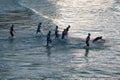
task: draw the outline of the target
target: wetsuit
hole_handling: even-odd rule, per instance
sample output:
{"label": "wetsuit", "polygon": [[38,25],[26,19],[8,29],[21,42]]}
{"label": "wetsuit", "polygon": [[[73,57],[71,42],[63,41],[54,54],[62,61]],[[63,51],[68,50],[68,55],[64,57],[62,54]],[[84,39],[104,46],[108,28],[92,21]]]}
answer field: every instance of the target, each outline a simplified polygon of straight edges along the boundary
{"label": "wetsuit", "polygon": [[66,29],[66,35],[68,35],[68,30],[69,32],[70,24]]}
{"label": "wetsuit", "polygon": [[60,38],[64,39],[66,34],[67,34],[67,32],[65,28],[64,31],[62,33],[62,37]]}
{"label": "wetsuit", "polygon": [[13,31],[14,31],[13,26],[13,24],[10,28],[10,34],[12,38],[14,36]]}
{"label": "wetsuit", "polygon": [[56,25],[55,34],[55,38],[58,38],[59,36],[58,31],[58,27]]}
{"label": "wetsuit", "polygon": [[97,37],[92,41],[95,42],[99,40],[102,39],[102,36],[98,37]]}
{"label": "wetsuit", "polygon": [[37,35],[37,33],[42,31],[40,29],[41,27],[41,23],[39,23],[36,33]]}
{"label": "wetsuit", "polygon": [[51,38],[50,37],[51,32],[49,31],[48,35],[47,36],[47,47],[48,45],[48,44],[52,42]]}
{"label": "wetsuit", "polygon": [[86,39],[86,45],[89,46],[90,35],[88,35]]}

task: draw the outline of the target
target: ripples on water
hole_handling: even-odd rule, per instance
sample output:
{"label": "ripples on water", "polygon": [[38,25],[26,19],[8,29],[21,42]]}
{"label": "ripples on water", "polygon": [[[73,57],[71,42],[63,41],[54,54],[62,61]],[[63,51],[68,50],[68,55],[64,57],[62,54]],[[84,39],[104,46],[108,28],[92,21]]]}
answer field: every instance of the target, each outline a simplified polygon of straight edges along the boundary
{"label": "ripples on water", "polygon": [[[14,2],[10,1],[9,5],[3,0],[1,0],[0,4],[1,13],[0,16],[0,54],[0,79],[4,80],[5,79],[10,79],[14,80],[21,79],[33,79],[38,80],[36,79],[50,80],[79,79],[83,78],[84,79],[111,79],[116,80],[114,79],[119,79],[120,71],[120,66],[119,68],[120,60],[120,54],[119,56],[120,50],[120,44],[119,40],[120,30],[119,28],[120,24],[120,11],[119,0],[72,0],[74,1],[68,0],[25,0],[19,1],[20,4],[13,0]],[[69,33],[68,39],[64,41],[60,40],[54,40],[53,30],[52,32],[53,46],[47,48],[45,47],[46,33],[48,30],[52,30],[56,27],[54,26],[58,24],[60,32],[69,25],[71,26]],[[11,23],[15,24],[15,29],[16,31],[14,39],[8,39],[9,33],[8,29]],[[43,36],[35,35],[36,27],[39,22],[43,22],[42,27]],[[91,34],[90,49],[84,49],[85,43],[85,39],[89,31]],[[97,43],[93,44],[92,39],[96,37],[102,35],[105,40],[105,43]],[[1,7],[5,7],[3,10]],[[2,4],[6,4],[6,8],[5,5]],[[10,6],[14,4],[14,6]]]}

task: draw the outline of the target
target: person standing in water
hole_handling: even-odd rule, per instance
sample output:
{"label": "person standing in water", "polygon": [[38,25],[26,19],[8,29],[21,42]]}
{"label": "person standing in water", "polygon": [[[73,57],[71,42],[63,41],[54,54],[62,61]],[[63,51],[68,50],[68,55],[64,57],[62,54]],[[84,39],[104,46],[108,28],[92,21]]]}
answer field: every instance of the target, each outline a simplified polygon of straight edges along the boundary
{"label": "person standing in water", "polygon": [[41,33],[41,28],[40,30],[41,26],[42,22],[41,24],[40,22],[37,28],[36,34],[38,34],[38,32]]}
{"label": "person standing in water", "polygon": [[13,37],[14,37],[14,32],[15,32],[13,23],[12,26],[10,28],[10,36]]}
{"label": "person standing in water", "polygon": [[68,34],[68,32],[71,26],[69,24],[68,27],[66,29],[66,37]]}
{"label": "person standing in water", "polygon": [[86,39],[86,46],[90,47],[89,46],[90,36],[92,34],[88,33],[88,35]]}
{"label": "person standing in water", "polygon": [[57,38],[59,38],[59,33],[58,35],[59,30],[58,32],[58,26],[56,26],[55,31],[55,38],[59,39]]}
{"label": "person standing in water", "polygon": [[65,28],[62,33],[62,35],[61,39],[64,39],[67,31],[66,30]]}
{"label": "person standing in water", "polygon": [[47,42],[46,46],[48,47],[49,45],[52,41],[50,37],[51,33],[51,31],[49,31],[47,35]]}

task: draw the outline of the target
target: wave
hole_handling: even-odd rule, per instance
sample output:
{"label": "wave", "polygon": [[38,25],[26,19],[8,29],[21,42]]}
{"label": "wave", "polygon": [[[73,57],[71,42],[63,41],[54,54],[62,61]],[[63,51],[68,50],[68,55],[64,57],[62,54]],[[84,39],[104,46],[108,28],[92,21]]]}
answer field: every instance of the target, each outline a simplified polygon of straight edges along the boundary
{"label": "wave", "polygon": [[35,1],[31,0],[23,0],[19,1],[20,4],[25,7],[29,9],[33,12],[34,12],[35,15],[32,16],[33,19],[41,21],[43,20],[43,18],[47,20],[43,21],[43,22],[47,23],[45,22],[49,22],[46,24],[50,24],[45,26],[47,26],[51,25],[52,26],[56,26],[54,25],[53,24],[53,20],[57,18],[59,18],[60,14],[59,16],[59,12],[58,9],[59,11],[59,6],[55,4],[60,0],[55,1],[57,0],[33,0]]}
{"label": "wave", "polygon": [[18,0],[0,0],[0,12],[3,12],[15,10],[22,10],[26,8],[22,6],[18,3],[20,1]]}
{"label": "wave", "polygon": [[54,19],[58,18],[59,16],[58,12],[59,14],[58,9],[60,7],[55,4],[60,0],[55,1],[57,0],[33,0],[35,1],[31,0],[20,0],[19,3],[20,5],[28,9],[33,12],[33,15],[31,17],[32,19],[37,21],[38,22],[42,22],[45,28],[46,26],[47,30],[49,26],[49,30],[53,29],[54,28],[50,26],[56,26],[55,22],[54,24]]}
{"label": "wave", "polygon": [[[40,22],[42,22],[45,27],[49,27],[54,26],[56,25],[54,24],[52,18],[53,20],[55,16],[56,18],[56,10],[57,10],[55,5],[56,4],[49,0],[33,0],[35,1],[31,0],[0,0],[0,14],[1,14],[0,16],[3,16],[4,14],[4,17],[0,18],[1,22],[0,25],[2,25],[4,27],[6,23],[7,22],[12,20],[13,22],[12,18],[13,20],[14,18],[15,22],[12,23],[15,23],[16,22],[16,17],[18,21],[18,23],[23,22],[24,22],[23,18],[24,20],[24,17],[26,21],[27,17],[29,21],[30,19],[35,20],[30,23],[28,24],[31,24],[35,22],[36,24]],[[7,15],[7,19],[6,21],[6,17]],[[23,16],[25,15],[25,17]]]}
{"label": "wave", "polygon": [[[30,9],[39,15],[41,15],[45,17],[46,18],[52,18],[56,17],[57,8],[58,8],[56,5],[57,2],[56,1],[44,0],[33,0],[35,1],[31,0],[21,0],[20,3],[22,5]],[[32,4],[31,5],[31,3],[32,3]]]}
{"label": "wave", "polygon": [[40,16],[43,16],[45,18],[50,19],[54,18],[53,19],[59,16],[57,14],[58,7],[56,5],[57,1],[53,0],[54,1],[50,0],[0,0],[0,12],[12,11],[17,10],[27,10],[25,9],[30,10],[36,14]]}

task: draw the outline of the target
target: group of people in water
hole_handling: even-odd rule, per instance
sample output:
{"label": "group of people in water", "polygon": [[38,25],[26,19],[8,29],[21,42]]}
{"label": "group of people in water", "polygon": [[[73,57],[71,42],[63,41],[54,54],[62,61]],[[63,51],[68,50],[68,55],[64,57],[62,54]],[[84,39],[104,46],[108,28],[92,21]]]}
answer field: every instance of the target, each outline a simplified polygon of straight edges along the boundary
{"label": "group of people in water", "polygon": [[[68,34],[68,32],[71,26],[69,24],[68,27],[63,30],[62,33],[61,39],[65,39],[65,38]],[[47,48],[49,45],[50,44],[52,43],[51,35],[51,31],[49,31],[47,35],[46,44]],[[58,27],[59,26],[56,26],[55,31],[55,37],[56,39],[60,38]],[[41,28],[42,23],[39,23],[37,27],[36,34],[41,33],[42,35]],[[10,28],[10,33],[11,37],[14,37],[14,32],[15,32],[13,23],[12,26]],[[89,32],[88,35],[86,39],[86,46],[89,47],[89,43],[91,34]],[[102,36],[98,37],[97,37],[92,41],[95,42],[99,40],[102,39]]]}
{"label": "group of people in water", "polygon": [[[69,31],[70,26],[69,24],[67,28],[63,30],[62,34],[61,39],[65,39],[65,35],[66,37],[68,35],[68,31]],[[52,41],[50,35],[51,35],[51,31],[49,31],[47,35],[47,42],[46,46],[50,46],[49,45]],[[55,38],[58,39],[60,37],[59,33],[58,26],[56,26],[55,31]]]}

